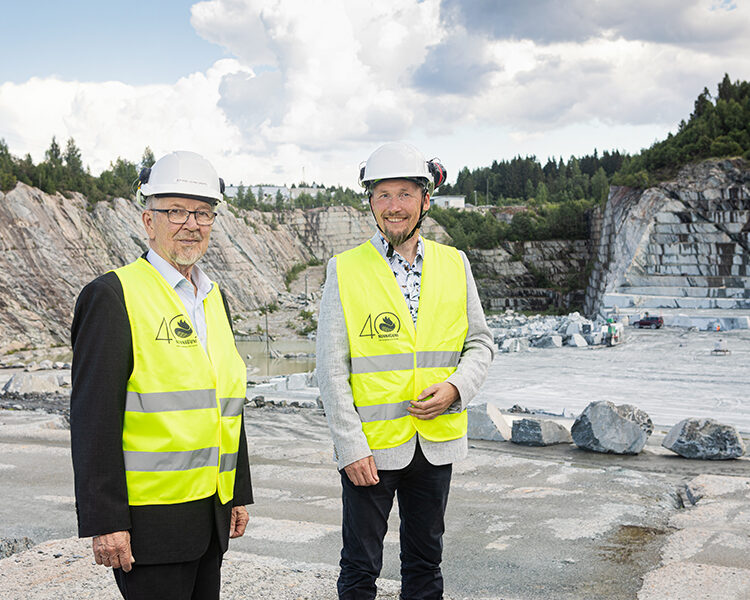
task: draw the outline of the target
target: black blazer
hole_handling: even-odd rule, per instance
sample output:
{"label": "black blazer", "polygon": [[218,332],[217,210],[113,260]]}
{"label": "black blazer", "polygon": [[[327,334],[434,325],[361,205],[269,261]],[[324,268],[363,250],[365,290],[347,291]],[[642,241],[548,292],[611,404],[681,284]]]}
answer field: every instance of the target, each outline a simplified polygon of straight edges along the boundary
{"label": "black blazer", "polygon": [[[195,560],[204,553],[216,525],[222,550],[227,549],[231,507],[253,503],[244,421],[242,425],[233,500],[222,506],[217,496],[185,503],[166,505],[129,506],[122,447],[122,431],[127,382],[133,367],[132,338],[121,283],[115,272],[109,272],[88,284],[81,292],[76,303],[71,333],[73,351],[70,426],[79,537],[86,537],[130,529],[132,554],[140,565]],[[230,328],[232,322],[228,307],[224,301]]]}

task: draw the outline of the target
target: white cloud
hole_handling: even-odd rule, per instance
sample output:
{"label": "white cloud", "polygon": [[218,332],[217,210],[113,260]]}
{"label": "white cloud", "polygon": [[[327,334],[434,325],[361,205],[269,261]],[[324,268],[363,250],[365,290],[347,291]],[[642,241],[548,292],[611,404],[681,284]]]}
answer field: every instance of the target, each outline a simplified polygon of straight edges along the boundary
{"label": "white cloud", "polygon": [[3,133],[15,154],[31,153],[36,160],[40,159],[54,134],[61,143],[71,136],[82,150],[84,159],[94,172],[99,172],[118,156],[137,161],[146,145],[150,145],[156,154],[180,148],[197,150],[209,156],[219,156],[232,146],[242,143],[239,132],[216,107],[219,98],[218,89],[222,78],[228,74],[241,72],[245,69],[235,60],[223,59],[205,73],[195,73],[170,85],[131,86],[120,82],[91,83],[34,78],[23,84],[6,83],[0,86],[0,120],[3,124]]}
{"label": "white cloud", "polygon": [[[33,78],[23,84],[0,84],[0,132],[16,155],[30,152],[39,161],[53,134],[63,141],[72,135],[95,173],[119,155],[135,161],[147,143],[158,154],[177,148],[192,149],[209,156],[228,182],[290,183],[303,178],[331,184],[355,185],[357,165],[381,142],[399,138],[417,141],[427,155],[453,156],[452,174],[465,164],[486,164],[521,151],[538,155],[579,153],[580,140],[605,139],[608,127],[612,138],[598,149],[634,147],[620,138],[628,127],[644,136],[642,147],[653,141],[647,132],[664,132],[689,115],[696,95],[706,86],[713,90],[726,71],[734,79],[750,79],[750,51],[745,33],[750,23],[750,8],[716,0],[669,0],[663,4],[637,0],[627,6],[616,0],[523,3],[480,0],[471,3],[448,0],[209,0],[193,5],[191,23],[201,37],[223,46],[233,58],[220,60],[209,70],[159,85],[135,86],[120,82],[92,83]],[[566,136],[571,136],[571,151],[559,150]],[[463,149],[456,156],[450,147]]]}

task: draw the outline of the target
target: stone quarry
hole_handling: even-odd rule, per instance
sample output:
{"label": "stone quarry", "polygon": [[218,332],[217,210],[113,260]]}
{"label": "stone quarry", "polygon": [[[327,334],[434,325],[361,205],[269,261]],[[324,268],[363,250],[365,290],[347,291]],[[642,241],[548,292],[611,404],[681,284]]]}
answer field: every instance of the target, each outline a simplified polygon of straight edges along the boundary
{"label": "stone quarry", "polygon": [[742,159],[730,160],[712,160],[684,167],[675,179],[645,190],[613,187],[597,230],[593,232],[594,260],[584,307],[585,314],[598,314],[615,307],[623,310],[676,309],[749,309],[750,302],[750,173]]}
{"label": "stone quarry", "polygon": [[[750,307],[750,278],[747,273],[750,244],[748,168],[741,160],[715,160],[685,167],[673,180],[644,191],[613,187],[605,208],[591,212],[589,240],[502,242],[497,249],[468,251],[483,306],[490,311],[537,311],[583,304],[583,314],[600,321],[614,311],[622,315],[664,310],[665,325],[711,329],[750,328],[748,314],[734,314]],[[129,262],[147,249],[139,217],[140,207],[124,198],[90,204],[80,193],[49,195],[19,182],[14,190],[0,195],[0,354],[23,349],[66,345],[73,303],[82,286],[99,274]],[[268,213],[241,210],[225,204],[213,229],[212,242],[204,260],[206,268],[223,288],[236,315],[238,331],[258,327],[257,313],[261,307],[277,305],[291,314],[310,307],[319,293],[317,287],[301,298],[287,290],[287,274],[301,265],[324,262],[334,254],[369,239],[374,230],[370,213],[342,206]],[[422,233],[437,241],[450,242],[445,230],[428,217]],[[592,344],[584,332],[557,332],[566,344]],[[507,345],[512,349],[524,349],[524,341]],[[556,338],[542,343],[558,344]]]}

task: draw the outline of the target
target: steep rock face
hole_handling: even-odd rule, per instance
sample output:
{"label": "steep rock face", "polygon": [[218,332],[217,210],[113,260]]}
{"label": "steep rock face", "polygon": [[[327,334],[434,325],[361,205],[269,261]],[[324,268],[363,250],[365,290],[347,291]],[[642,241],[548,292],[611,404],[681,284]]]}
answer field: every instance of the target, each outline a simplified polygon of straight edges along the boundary
{"label": "steep rock face", "polygon": [[602,221],[594,265],[586,295],[585,311],[590,314],[612,307],[673,308],[750,308],[750,169],[742,160],[714,160],[684,167],[674,180],[643,191],[612,187]]}
{"label": "steep rock face", "polygon": [[[81,194],[49,195],[20,182],[12,192],[0,195],[0,354],[19,348],[67,344],[75,299],[83,286],[100,274],[131,262],[149,248],[141,220],[142,208],[129,200],[119,199],[90,206]],[[289,299],[284,276],[296,265],[315,259],[325,261],[333,255],[368,240],[375,230],[371,214],[348,207],[331,207],[306,211],[298,210],[278,214],[239,210],[222,204],[212,232],[208,251],[201,264],[226,294],[235,315],[246,314],[264,305]],[[428,218],[423,229],[426,236],[441,241],[450,240],[444,230]]]}
{"label": "steep rock face", "polygon": [[500,247],[490,250],[472,250],[468,254],[477,283],[478,291],[486,310],[545,310],[551,307],[568,306],[582,303],[585,285],[581,283],[578,291],[564,296],[558,289],[569,289],[571,281],[579,282],[590,258],[590,244],[588,240],[550,240],[523,242],[503,242]]}
{"label": "steep rock face", "polygon": [[[148,247],[140,216],[142,210],[132,202],[121,199],[98,203],[89,211],[85,197],[79,194],[51,196],[23,184],[19,184],[14,190],[0,197],[0,353],[16,348],[69,343],[69,329],[75,298],[84,285],[100,274],[128,263],[143,253]],[[235,311],[248,311],[275,300],[279,293],[285,293],[284,274],[295,264],[310,261],[312,254],[290,228],[281,226],[273,229],[259,212],[244,212],[236,216],[224,207],[213,228],[211,244],[203,262],[206,269],[226,293]]]}

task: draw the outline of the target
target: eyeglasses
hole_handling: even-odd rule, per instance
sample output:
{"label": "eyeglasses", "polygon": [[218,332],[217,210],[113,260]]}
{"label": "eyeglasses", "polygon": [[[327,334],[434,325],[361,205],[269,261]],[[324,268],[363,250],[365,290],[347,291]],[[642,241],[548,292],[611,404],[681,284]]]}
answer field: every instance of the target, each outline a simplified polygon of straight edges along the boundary
{"label": "eyeglasses", "polygon": [[176,208],[168,209],[160,209],[152,208],[151,211],[165,213],[170,223],[175,224],[185,224],[192,213],[197,224],[203,226],[211,225],[214,221],[217,215],[213,211],[202,210],[188,211],[190,210]]}
{"label": "eyeglasses", "polygon": [[378,201],[384,202],[388,202],[395,198],[396,198],[403,202],[408,202],[417,197],[416,195],[409,192],[401,192],[397,194],[392,194],[389,192],[381,192],[374,195],[374,199]]}

